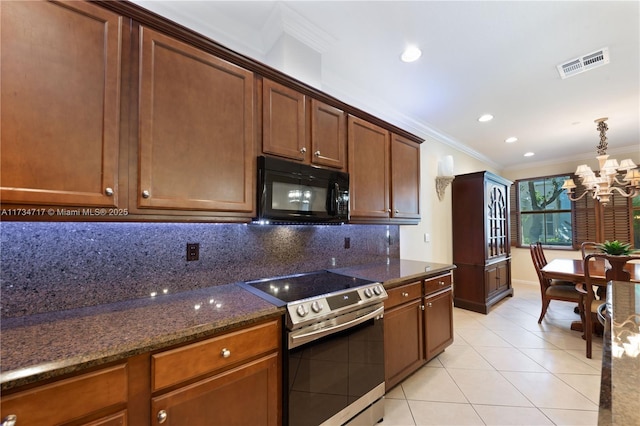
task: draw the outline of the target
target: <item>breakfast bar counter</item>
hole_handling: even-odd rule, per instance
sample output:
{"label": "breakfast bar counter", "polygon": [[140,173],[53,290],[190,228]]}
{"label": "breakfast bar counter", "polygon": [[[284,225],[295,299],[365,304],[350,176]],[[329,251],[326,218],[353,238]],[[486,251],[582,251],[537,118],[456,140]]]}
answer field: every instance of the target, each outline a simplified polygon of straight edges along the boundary
{"label": "breakfast bar counter", "polygon": [[640,283],[635,283],[614,281],[609,283],[607,287],[607,315],[604,334],[599,418],[598,425],[640,425]]}

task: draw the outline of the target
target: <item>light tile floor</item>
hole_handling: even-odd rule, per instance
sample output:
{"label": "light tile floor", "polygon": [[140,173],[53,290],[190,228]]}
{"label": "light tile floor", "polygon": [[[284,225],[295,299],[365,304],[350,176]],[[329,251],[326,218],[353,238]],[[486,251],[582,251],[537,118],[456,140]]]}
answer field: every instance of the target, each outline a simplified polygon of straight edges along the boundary
{"label": "light tile floor", "polygon": [[541,325],[537,323],[541,305],[539,286],[514,283],[514,297],[504,299],[486,315],[454,308],[454,343],[441,354],[387,393],[383,426],[434,425],[597,425],[602,343],[594,339],[593,360],[585,357],[585,343],[579,332],[569,330],[571,322],[579,319],[571,303],[553,301]]}

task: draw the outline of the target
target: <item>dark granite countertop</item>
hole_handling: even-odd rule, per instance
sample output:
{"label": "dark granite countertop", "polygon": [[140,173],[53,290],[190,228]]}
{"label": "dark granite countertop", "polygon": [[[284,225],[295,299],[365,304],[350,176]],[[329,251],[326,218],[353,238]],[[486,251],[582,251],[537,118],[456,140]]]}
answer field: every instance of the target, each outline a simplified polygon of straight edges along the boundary
{"label": "dark granite countertop", "polygon": [[336,269],[330,271],[361,278],[385,283],[385,288],[389,289],[413,280],[421,279],[446,273],[455,268],[456,265],[396,259],[389,259],[388,263],[376,263]]}
{"label": "dark granite countertop", "polygon": [[[598,425],[640,425],[640,366],[639,341],[632,345],[630,337],[636,339],[640,338],[640,284],[616,281],[608,283],[607,290],[607,310],[608,316],[604,336],[599,417]],[[624,344],[630,345],[625,348]]]}
{"label": "dark granite countertop", "polygon": [[[282,315],[284,311],[243,289],[235,283],[173,294],[161,294],[140,299],[91,307],[6,319],[0,325],[2,344],[0,348],[0,390],[4,391],[28,384],[74,372],[204,337],[261,320]],[[456,266],[452,265],[406,260],[391,259],[386,262],[334,269],[333,272],[381,282],[388,288],[413,280],[448,272]]]}
{"label": "dark granite countertop", "polygon": [[234,284],[229,284],[169,295],[162,294],[147,298],[98,306],[2,320],[0,358],[1,364],[0,383],[2,391],[95,366],[192,340],[268,318],[282,315],[282,310]]}

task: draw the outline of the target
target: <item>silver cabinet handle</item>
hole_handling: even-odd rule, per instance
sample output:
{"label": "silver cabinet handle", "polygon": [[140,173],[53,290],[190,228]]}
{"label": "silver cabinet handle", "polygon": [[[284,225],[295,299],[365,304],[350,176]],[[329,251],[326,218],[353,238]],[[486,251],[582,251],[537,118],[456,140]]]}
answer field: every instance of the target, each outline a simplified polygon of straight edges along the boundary
{"label": "silver cabinet handle", "polygon": [[317,151],[313,154],[317,157],[319,157],[321,154],[319,150]]}
{"label": "silver cabinet handle", "polygon": [[439,281],[439,285],[442,286],[446,285],[445,284],[445,282],[443,281]]}
{"label": "silver cabinet handle", "polygon": [[431,306],[432,308],[432,303],[430,302],[429,302],[425,305],[430,308]]}
{"label": "silver cabinet handle", "polygon": [[143,190],[142,193],[142,197],[145,198],[149,198],[150,196],[150,192],[147,190]]}
{"label": "silver cabinet handle", "polygon": [[306,147],[302,147],[300,150],[300,153],[304,154],[305,152],[306,154]]}
{"label": "silver cabinet handle", "polygon": [[114,192],[112,188],[108,187],[105,190],[105,194],[108,196],[113,196]]}
{"label": "silver cabinet handle", "polygon": [[401,295],[404,297],[408,297],[409,295],[410,294],[406,292],[402,292]]}
{"label": "silver cabinet handle", "polygon": [[226,348],[223,348],[221,352],[222,357],[225,358],[229,358],[231,354],[231,351]]}
{"label": "silver cabinet handle", "polygon": [[15,426],[17,423],[17,416],[13,414],[8,414],[2,421],[2,426]]}
{"label": "silver cabinet handle", "polygon": [[390,213],[391,211],[390,207],[388,210],[387,208],[387,212]]}
{"label": "silver cabinet handle", "polygon": [[167,412],[165,410],[161,410],[157,413],[157,417],[158,423],[162,424],[163,423],[167,420],[168,416]]}
{"label": "silver cabinet handle", "polygon": [[399,212],[398,208],[397,210],[396,208],[394,211],[395,214],[398,214]]}

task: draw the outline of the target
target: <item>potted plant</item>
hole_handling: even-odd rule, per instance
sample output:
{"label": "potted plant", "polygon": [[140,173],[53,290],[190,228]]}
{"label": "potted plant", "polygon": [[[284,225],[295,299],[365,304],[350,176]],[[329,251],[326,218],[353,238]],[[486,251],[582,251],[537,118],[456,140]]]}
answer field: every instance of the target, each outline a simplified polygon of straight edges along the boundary
{"label": "potted plant", "polygon": [[633,254],[636,250],[632,248],[631,243],[623,243],[617,240],[611,241],[606,240],[604,243],[600,243],[595,246],[602,252],[610,255],[619,256],[627,256]]}

